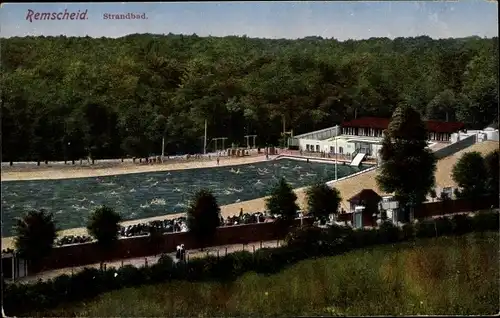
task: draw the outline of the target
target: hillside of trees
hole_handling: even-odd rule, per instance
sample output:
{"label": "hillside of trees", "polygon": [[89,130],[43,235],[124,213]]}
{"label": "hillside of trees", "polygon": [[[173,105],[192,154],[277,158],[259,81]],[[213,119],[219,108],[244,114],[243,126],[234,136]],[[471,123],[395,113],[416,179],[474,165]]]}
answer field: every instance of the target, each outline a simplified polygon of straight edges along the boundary
{"label": "hillside of trees", "polygon": [[366,115],[390,117],[397,104],[406,103],[413,106],[429,119],[464,121],[469,128],[483,128],[498,118],[498,38],[486,39],[475,37],[457,39],[435,40],[427,37],[387,39],[383,38],[343,42],[315,37],[293,40],[254,39],[246,37],[206,37],[175,35],[136,34],[120,38],[30,37],[2,39],[1,60],[3,70],[1,79],[2,139],[2,161],[76,159],[90,155],[95,159],[128,156],[144,157],[161,151],[161,139],[165,137],[166,153],[200,153],[203,148],[204,120],[208,121],[208,138],[228,137],[227,143],[245,144],[244,134],[258,134],[257,142],[261,145],[278,143],[284,128],[298,134],[335,125],[343,121]]}

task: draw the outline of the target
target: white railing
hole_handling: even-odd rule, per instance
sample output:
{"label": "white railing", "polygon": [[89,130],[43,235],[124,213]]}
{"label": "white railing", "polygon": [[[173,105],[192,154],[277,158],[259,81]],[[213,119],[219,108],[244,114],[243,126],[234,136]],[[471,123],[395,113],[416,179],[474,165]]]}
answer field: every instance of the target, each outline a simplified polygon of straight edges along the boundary
{"label": "white railing", "polygon": [[336,182],[344,180],[355,177],[361,174],[377,169],[377,166],[375,166],[355,173],[338,179],[326,182],[326,184],[330,186],[336,183]]}

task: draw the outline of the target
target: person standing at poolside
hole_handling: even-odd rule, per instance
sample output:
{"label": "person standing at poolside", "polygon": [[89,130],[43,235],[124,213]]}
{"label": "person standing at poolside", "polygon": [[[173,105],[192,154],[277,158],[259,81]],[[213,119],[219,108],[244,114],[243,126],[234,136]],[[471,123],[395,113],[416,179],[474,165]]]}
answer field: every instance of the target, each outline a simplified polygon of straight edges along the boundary
{"label": "person standing at poolside", "polygon": [[180,260],[184,262],[185,262],[185,251],[184,244],[181,244],[180,249]]}
{"label": "person standing at poolside", "polygon": [[179,260],[181,259],[181,246],[179,245],[177,246],[176,255],[176,259]]}

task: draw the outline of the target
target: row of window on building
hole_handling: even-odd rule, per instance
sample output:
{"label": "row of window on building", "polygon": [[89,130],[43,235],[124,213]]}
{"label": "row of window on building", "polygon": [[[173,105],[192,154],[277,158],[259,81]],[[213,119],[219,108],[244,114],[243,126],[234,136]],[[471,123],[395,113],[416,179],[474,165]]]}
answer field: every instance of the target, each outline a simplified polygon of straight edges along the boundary
{"label": "row of window on building", "polygon": [[342,134],[347,135],[363,136],[372,137],[379,137],[379,138],[383,137],[383,130],[370,128],[361,128],[346,127],[342,128]]}
{"label": "row of window on building", "polygon": [[[311,152],[321,152],[321,150],[320,145],[312,145],[306,144],[306,151]],[[330,147],[330,153],[335,153],[335,147],[331,146]],[[339,154],[344,154],[343,147],[339,147]]]}

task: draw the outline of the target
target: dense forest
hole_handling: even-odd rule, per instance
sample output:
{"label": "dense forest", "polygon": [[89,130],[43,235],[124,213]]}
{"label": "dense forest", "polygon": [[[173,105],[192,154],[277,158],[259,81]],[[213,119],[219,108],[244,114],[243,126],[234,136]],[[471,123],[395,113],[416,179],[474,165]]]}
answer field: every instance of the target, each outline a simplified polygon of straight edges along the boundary
{"label": "dense forest", "polygon": [[428,37],[339,41],[314,37],[292,40],[255,39],[246,37],[206,37],[175,35],[136,34],[120,38],[30,37],[2,39],[1,60],[3,70],[1,79],[2,141],[2,161],[76,159],[90,155],[94,158],[108,158],[128,155],[140,157],[161,153],[161,139],[165,138],[166,153],[200,153],[203,148],[204,121],[208,122],[208,138],[228,137],[226,143],[245,144],[244,135],[256,133],[258,145],[277,144],[284,129],[297,134],[328,127],[353,118],[367,115],[390,117],[395,106],[405,103],[413,106],[429,119],[464,121],[469,128],[482,128],[498,119],[498,38],[486,39],[475,37],[456,39],[434,40]]}

